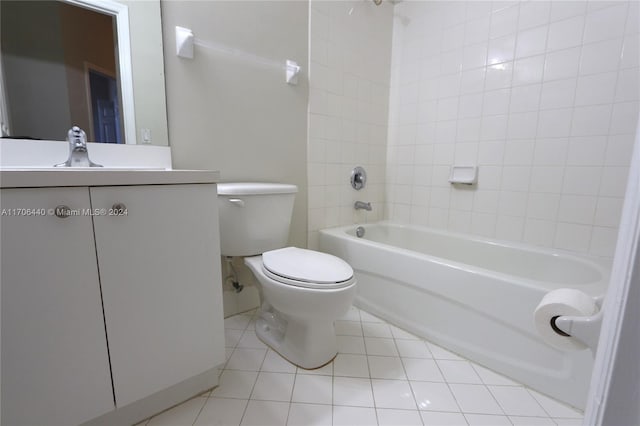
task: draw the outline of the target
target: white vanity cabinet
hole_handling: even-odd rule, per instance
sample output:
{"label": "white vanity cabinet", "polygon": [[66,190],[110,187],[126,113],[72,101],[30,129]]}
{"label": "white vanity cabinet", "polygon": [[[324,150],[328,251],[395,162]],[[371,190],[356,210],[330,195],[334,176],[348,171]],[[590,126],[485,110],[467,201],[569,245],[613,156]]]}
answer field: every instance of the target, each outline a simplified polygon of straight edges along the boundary
{"label": "white vanity cabinet", "polygon": [[73,213],[64,219],[47,213],[43,216],[5,215],[0,218],[2,270],[2,425],[76,425],[102,416],[102,424],[118,424],[140,420],[217,384],[217,367],[225,360],[216,187],[214,183],[31,188],[1,188],[0,209],[51,209],[66,204]]}
{"label": "white vanity cabinet", "polygon": [[[45,213],[47,208],[63,205],[90,209],[89,188],[32,188],[0,189],[0,208],[3,214],[0,218],[1,298],[2,425],[76,425],[114,409],[114,404],[91,216],[81,216],[62,219]],[[27,215],[29,211],[40,212],[43,207],[45,211],[43,216]]]}
{"label": "white vanity cabinet", "polygon": [[124,406],[183,380],[201,373],[224,361],[224,339],[220,277],[219,246],[216,192],[216,185],[157,185],[151,186],[94,187],[90,189],[93,209],[114,209],[114,205],[126,206],[126,214],[93,216],[106,326],[117,406]]}

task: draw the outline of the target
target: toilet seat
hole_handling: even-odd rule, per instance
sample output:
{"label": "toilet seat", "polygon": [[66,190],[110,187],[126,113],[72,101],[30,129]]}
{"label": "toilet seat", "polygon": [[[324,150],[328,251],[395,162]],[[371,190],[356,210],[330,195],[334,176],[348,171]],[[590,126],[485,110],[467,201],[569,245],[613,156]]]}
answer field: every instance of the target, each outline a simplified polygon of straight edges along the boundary
{"label": "toilet seat", "polygon": [[320,290],[327,289],[336,289],[346,287],[356,281],[351,266],[341,259],[335,256],[315,251],[293,247],[289,247],[262,253],[262,269],[268,277],[283,284]]}

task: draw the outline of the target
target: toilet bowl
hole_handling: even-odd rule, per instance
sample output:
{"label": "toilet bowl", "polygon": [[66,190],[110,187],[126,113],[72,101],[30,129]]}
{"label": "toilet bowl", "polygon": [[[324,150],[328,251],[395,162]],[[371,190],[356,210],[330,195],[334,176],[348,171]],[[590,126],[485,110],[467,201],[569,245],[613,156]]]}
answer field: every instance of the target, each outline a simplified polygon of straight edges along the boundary
{"label": "toilet bowl", "polygon": [[323,253],[291,247],[267,252],[260,256],[246,257],[245,263],[255,275],[260,285],[263,300],[256,326],[256,334],[266,344],[292,363],[306,369],[319,368],[331,361],[337,355],[337,344],[334,326],[334,321],[346,313],[355,297],[356,281],[351,267],[339,258]]}
{"label": "toilet bowl", "polygon": [[337,341],[333,322],[346,313],[355,298],[356,282],[352,268],[340,258],[325,253],[293,247],[285,247],[297,188],[293,185],[260,183],[230,183],[218,185],[221,244],[222,256],[244,256],[244,262],[256,277],[261,297],[260,315],[256,323],[256,334],[263,342],[292,363],[304,369],[316,369],[330,362],[337,355]]}

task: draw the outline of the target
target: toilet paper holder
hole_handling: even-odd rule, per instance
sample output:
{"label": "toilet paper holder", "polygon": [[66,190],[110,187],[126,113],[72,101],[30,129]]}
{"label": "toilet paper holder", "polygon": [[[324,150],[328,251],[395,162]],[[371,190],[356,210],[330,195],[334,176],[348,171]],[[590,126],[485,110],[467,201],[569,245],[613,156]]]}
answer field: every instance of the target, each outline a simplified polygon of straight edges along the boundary
{"label": "toilet paper holder", "polygon": [[563,336],[571,336],[588,346],[595,355],[598,344],[603,317],[603,310],[599,309],[597,313],[592,316],[585,317],[579,316],[558,316],[551,318],[550,325],[555,332]]}

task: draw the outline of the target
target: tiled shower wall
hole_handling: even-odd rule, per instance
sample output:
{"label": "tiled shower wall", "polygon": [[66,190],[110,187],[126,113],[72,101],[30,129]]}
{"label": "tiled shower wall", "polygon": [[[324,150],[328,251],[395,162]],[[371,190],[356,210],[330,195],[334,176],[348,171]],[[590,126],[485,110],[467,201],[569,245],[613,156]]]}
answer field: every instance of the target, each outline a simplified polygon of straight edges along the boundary
{"label": "tiled shower wall", "polygon": [[[387,215],[389,219],[609,257],[613,254],[638,114],[639,88],[639,2],[534,1],[520,2],[473,2],[405,1],[395,6],[386,189]],[[475,187],[454,187],[447,182],[451,164],[478,164],[479,180]]]}
{"label": "tiled shower wall", "polygon": [[[308,247],[317,248],[318,230],[323,228],[382,219],[384,213],[385,167],[387,144],[388,107],[391,60],[393,5],[387,1],[378,7],[369,1],[334,1],[312,0],[310,4],[310,71],[308,165],[309,204],[308,227]],[[349,178],[352,167],[363,166],[368,174],[368,183],[365,189],[356,191],[350,187]],[[372,212],[355,211],[353,205],[356,200],[372,202]]]}

